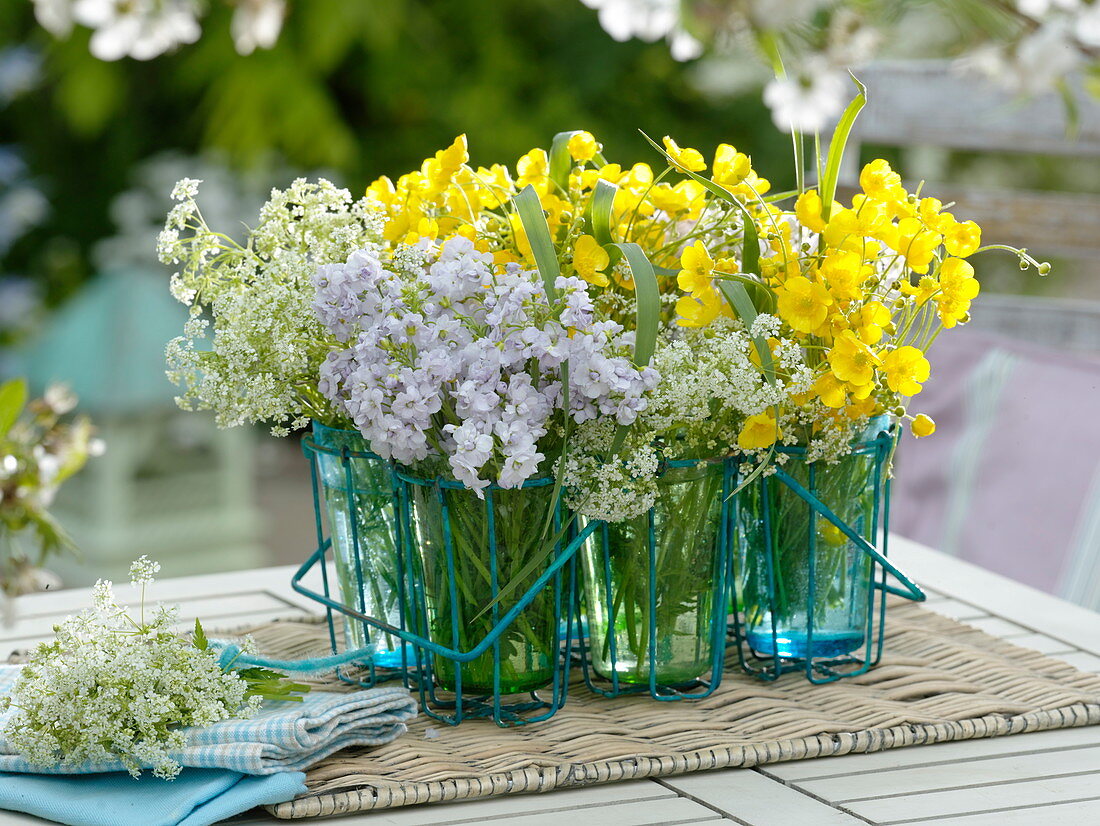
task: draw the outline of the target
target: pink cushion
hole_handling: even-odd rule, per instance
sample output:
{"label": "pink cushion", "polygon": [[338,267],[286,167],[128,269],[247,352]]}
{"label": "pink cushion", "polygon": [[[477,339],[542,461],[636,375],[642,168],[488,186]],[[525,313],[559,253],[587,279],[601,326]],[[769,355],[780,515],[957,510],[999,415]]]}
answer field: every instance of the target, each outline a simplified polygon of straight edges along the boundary
{"label": "pink cushion", "polygon": [[1100,428],[1094,424],[1100,405],[1100,362],[1035,347],[986,333],[966,329],[942,333],[931,350],[932,376],[924,391],[912,400],[910,413],[925,412],[937,422],[937,433],[919,441],[906,433],[899,448],[893,492],[891,530],[1036,587],[1087,604],[1100,600],[1100,584],[1093,588],[1088,577],[1100,569],[1100,546],[1089,533],[1090,524],[1100,528]]}

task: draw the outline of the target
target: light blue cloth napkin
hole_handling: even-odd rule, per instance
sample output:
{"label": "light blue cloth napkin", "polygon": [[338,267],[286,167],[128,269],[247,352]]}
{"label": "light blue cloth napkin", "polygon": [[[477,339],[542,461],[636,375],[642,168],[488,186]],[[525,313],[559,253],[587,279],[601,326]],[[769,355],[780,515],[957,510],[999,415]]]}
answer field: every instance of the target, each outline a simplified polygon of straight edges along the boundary
{"label": "light blue cloth napkin", "polygon": [[23,812],[72,826],[208,826],[257,806],[287,801],[306,790],[304,772],[288,772],[258,777],[221,769],[186,769],[173,781],[163,781],[146,774],[136,780],[125,772],[79,775],[0,774],[0,808]]}
{"label": "light blue cloth napkin", "polygon": [[[380,745],[391,741],[406,731],[406,722],[417,715],[416,701],[406,689],[383,687],[343,694],[313,691],[305,695],[302,702],[268,702],[254,718],[243,720],[227,720],[208,727],[189,729],[186,748],[171,756],[186,767],[226,769],[246,774],[259,775],[302,770],[334,752],[350,746]],[[45,769],[31,765],[8,746],[0,734],[0,772],[25,772],[59,774],[77,774],[118,771],[124,768],[121,763],[114,762]],[[22,666],[0,666],[0,696],[9,693]],[[0,731],[5,724],[12,711],[0,713]]]}

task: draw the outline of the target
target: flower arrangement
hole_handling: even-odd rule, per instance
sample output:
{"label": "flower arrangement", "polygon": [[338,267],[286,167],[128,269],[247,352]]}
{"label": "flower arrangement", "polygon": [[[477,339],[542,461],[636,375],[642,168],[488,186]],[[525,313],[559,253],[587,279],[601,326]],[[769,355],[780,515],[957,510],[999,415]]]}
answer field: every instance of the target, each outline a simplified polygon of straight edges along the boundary
{"label": "flower arrangement", "polygon": [[207,726],[225,719],[254,715],[265,699],[299,701],[309,687],[284,681],[283,676],[260,668],[234,669],[231,663],[223,667],[197,619],[191,641],[171,630],[178,619],[178,607],[158,606],[147,618],[144,593],[160,566],[143,556],[131,565],[131,580],[142,591],[137,619],[115,600],[111,582],[100,580],[94,588],[94,607],[55,625],[56,639],[39,645],[20,672],[11,695],[0,699],[0,710],[14,709],[2,731],[9,745],[36,766],[73,768],[83,763],[121,763],[135,778],[148,766],[155,776],[168,780],[178,775],[182,767],[172,756],[186,745],[185,726]]}
{"label": "flower arrangement", "polygon": [[70,549],[73,542],[48,510],[60,486],[83,467],[88,458],[102,452],[102,442],[95,438],[92,425],[86,417],[67,418],[76,405],[76,398],[61,385],[50,386],[42,398],[28,401],[27,383],[21,379],[14,379],[0,385],[0,592],[12,597],[35,589],[36,566],[49,555]]}
{"label": "flower arrangement", "polygon": [[[931,374],[926,352],[940,332],[965,323],[978,288],[971,257],[991,248],[1010,250],[1043,274],[1049,267],[1010,247],[982,244],[980,227],[957,219],[936,198],[908,191],[884,159],[863,167],[859,191],[845,205],[836,200],[837,176],[847,134],[865,99],[861,86],[817,167],[817,186],[806,187],[803,153],[796,152],[797,190],[775,194],[744,152],[722,143],[709,158],[667,136],[654,146],[665,167],[610,162],[590,132],[567,132],[522,156],[514,168],[472,166],[464,135],[398,179],[379,178],[359,200],[323,181],[274,192],[248,242],[240,246],[208,229],[194,200],[195,182],[181,181],[160,245],[164,261],[181,264],[172,291],[193,308],[186,335],[168,348],[171,374],[187,388],[183,402],[214,408],[221,424],[268,420],[280,435],[313,421],[355,432],[415,486],[412,503],[428,591],[436,594],[431,630],[451,643],[477,640],[502,596],[529,585],[562,538],[559,491],[573,516],[609,523],[618,600],[643,612],[663,609],[670,628],[684,605],[706,618],[714,602],[699,601],[700,581],[713,577],[719,518],[713,506],[724,483],[706,464],[738,456],[742,488],[788,462],[796,448],[807,465],[843,466],[857,439],[879,421],[907,421],[918,438],[934,432],[934,421],[907,408]],[[501,645],[521,661],[547,661],[558,651],[546,605],[537,606]],[[661,606],[650,606],[650,583],[636,574],[648,534],[662,544]],[[841,497],[862,502],[851,476],[836,472]],[[210,322],[214,325],[212,350],[195,347]],[[493,680],[472,664],[472,680],[483,688]]]}

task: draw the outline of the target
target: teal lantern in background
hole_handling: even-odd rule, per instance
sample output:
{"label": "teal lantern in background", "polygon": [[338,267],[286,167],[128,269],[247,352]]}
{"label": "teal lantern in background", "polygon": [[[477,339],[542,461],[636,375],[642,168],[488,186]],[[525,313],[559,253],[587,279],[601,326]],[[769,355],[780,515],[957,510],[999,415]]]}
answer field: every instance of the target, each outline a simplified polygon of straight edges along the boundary
{"label": "teal lantern in background", "polygon": [[66,487],[54,510],[81,550],[79,558],[58,558],[49,565],[69,585],[87,584],[100,577],[125,580],[130,561],[145,553],[161,562],[167,576],[255,567],[264,557],[258,542],[259,520],[254,504],[253,433],[249,428],[216,429],[212,416],[182,414],[173,402],[177,391],[165,376],[164,353],[166,343],[182,329],[187,311],[170,296],[164,276],[135,269],[106,270],[66,304],[57,310],[15,355],[16,369],[27,375],[36,391],[57,380],[66,383],[78,396],[80,409],[92,417],[108,451]]}

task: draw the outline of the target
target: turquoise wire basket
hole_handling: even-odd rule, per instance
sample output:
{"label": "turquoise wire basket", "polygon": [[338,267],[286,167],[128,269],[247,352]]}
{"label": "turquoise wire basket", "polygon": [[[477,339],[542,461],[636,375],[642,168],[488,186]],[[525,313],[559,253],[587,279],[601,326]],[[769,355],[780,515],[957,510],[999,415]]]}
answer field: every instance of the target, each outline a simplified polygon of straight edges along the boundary
{"label": "turquoise wire basket", "polygon": [[588,637],[579,641],[584,680],[589,690],[607,697],[643,693],[659,701],[699,700],[711,695],[720,684],[724,670],[728,628],[732,498],[737,469],[733,458],[705,461],[665,460],[658,478],[658,497],[653,507],[635,519],[614,524],[600,523],[581,551]]}
{"label": "turquoise wire basket", "polygon": [[[315,434],[303,439],[303,448],[312,463],[318,546],[292,578],[293,589],[325,607],[332,653],[364,654],[340,674],[342,680],[366,687],[396,679],[419,694],[422,712],[450,726],[481,717],[506,727],[546,720],[564,705],[567,697],[574,627],[576,580],[573,557],[598,524],[573,529],[551,479],[532,479],[516,490],[487,487],[482,500],[453,479],[423,479],[368,452],[334,445]],[[362,499],[387,495],[393,519],[387,533],[363,531],[363,520],[355,517]],[[325,495],[336,483],[325,484],[325,462],[339,467],[344,482],[336,486],[353,516],[332,518]],[[385,485],[363,485],[356,463],[381,463]],[[548,538],[541,537],[529,518],[537,512],[550,518]],[[321,591],[305,584],[315,567],[320,571]],[[329,533],[328,523],[345,525],[350,539]],[[537,538],[540,557],[532,556],[532,540]],[[529,552],[519,572],[514,564]]]}
{"label": "turquoise wire basket", "polygon": [[[419,675],[416,649],[396,631],[409,627],[406,562],[399,534],[400,491],[391,463],[372,452],[360,432],[330,428],[315,422],[312,433],[302,438],[301,446],[310,463],[317,549],[293,579],[293,588],[325,606],[331,652],[360,651],[363,656],[336,670],[341,680],[364,688],[399,679],[407,688],[414,688]],[[302,584],[303,575],[316,566],[320,573],[322,592],[316,593]],[[362,617],[381,618],[374,623],[363,622]]]}
{"label": "turquoise wire basket", "polygon": [[[741,669],[767,681],[789,672],[801,672],[811,683],[825,683],[865,673],[882,658],[887,593],[922,602],[926,595],[888,559],[890,481],[887,473],[899,430],[888,425],[877,428],[852,447],[851,454],[834,463],[805,462],[805,447],[780,447],[787,460],[749,483],[735,498],[731,516],[733,575],[735,584],[734,627]],[[888,576],[894,577],[901,587],[888,583]]]}

